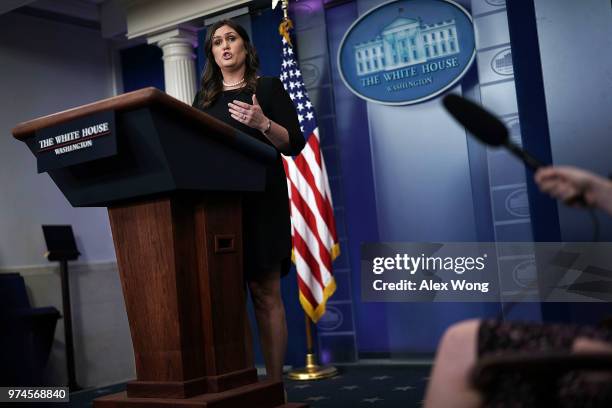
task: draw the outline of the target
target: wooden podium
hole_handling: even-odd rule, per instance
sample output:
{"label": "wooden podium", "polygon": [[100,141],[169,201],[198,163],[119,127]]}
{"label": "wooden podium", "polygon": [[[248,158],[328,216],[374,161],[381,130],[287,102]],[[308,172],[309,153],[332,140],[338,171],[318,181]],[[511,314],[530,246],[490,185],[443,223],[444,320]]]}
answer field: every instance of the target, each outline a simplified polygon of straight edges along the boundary
{"label": "wooden podium", "polygon": [[[241,193],[264,190],[266,165],[276,158],[274,149],[187,105],[154,88],[147,88],[20,124],[13,131],[14,137],[26,143],[37,157],[40,171],[42,154],[50,176],[74,207],[107,206],[134,349],[137,380],[128,383],[126,392],[96,399],[93,407],[204,407],[227,408],[306,407],[302,404],[285,404],[282,382],[259,381],[252,363],[250,345],[244,338],[247,323],[242,257]],[[111,115],[111,130],[86,136],[87,118],[94,118],[93,129],[105,129],[94,123],[101,113]],[[111,137],[116,144],[116,152],[96,153]],[[80,135],[80,139],[72,140],[61,135]]]}

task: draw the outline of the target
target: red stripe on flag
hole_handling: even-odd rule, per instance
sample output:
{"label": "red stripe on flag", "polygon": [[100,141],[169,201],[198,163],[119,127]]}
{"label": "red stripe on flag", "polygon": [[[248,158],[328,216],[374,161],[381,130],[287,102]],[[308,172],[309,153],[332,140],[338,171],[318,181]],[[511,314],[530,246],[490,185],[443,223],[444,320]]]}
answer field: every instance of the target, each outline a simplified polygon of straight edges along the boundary
{"label": "red stripe on flag", "polygon": [[320,268],[318,263],[303,239],[300,234],[296,229],[294,232],[293,242],[295,250],[297,251],[304,260],[304,261],[309,267],[313,276],[318,284],[323,288],[325,288],[322,278]]}
{"label": "red stripe on flag", "polygon": [[[298,155],[300,156],[295,157],[294,162],[297,169],[305,180],[312,191],[317,205],[318,211],[331,234],[333,242],[337,242],[337,237],[333,212],[331,204],[327,198],[323,196],[323,192],[319,191],[317,187],[310,167],[302,154]],[[288,170],[288,164],[285,160],[292,160],[284,158],[283,163],[287,179],[295,184],[297,181],[292,179]],[[312,136],[309,139],[317,138]]]}
{"label": "red stripe on flag", "polygon": [[327,270],[331,272],[331,268],[332,260],[328,250],[325,246],[321,239],[321,236],[317,228],[316,218],[308,205],[303,199],[297,190],[295,184],[291,180],[292,200],[294,206],[300,213],[304,219],[307,225],[313,233],[317,241],[321,260]]}
{"label": "red stripe on flag", "polygon": [[331,234],[334,242],[337,242],[337,238],[332,206],[328,199],[324,197],[322,192],[317,189],[314,177],[306,160],[303,155],[299,155],[295,159],[296,166],[301,175],[307,182],[313,192],[317,207]]}
{"label": "red stripe on flag", "polygon": [[313,309],[317,309],[318,303],[314,298],[310,289],[307,284],[303,281],[299,274],[298,275],[298,284],[299,290],[302,295],[310,304]]}
{"label": "red stripe on flag", "polygon": [[318,138],[314,134],[309,137],[307,142],[310,146],[314,154],[315,158],[316,161],[319,168],[322,168],[321,161],[320,145],[319,142]]}
{"label": "red stripe on flag", "polygon": [[[333,209],[331,203],[326,195],[322,195],[325,201],[325,211],[322,215],[326,221],[328,225],[334,242],[337,242],[337,237],[335,225],[335,218],[333,213]],[[318,166],[322,173],[323,165],[323,160],[319,140],[314,134],[308,139],[308,143],[310,146]],[[328,179],[323,181],[329,183]],[[323,194],[326,192],[320,192]]]}
{"label": "red stripe on flag", "polygon": [[329,203],[325,197],[323,197],[323,192],[319,191],[317,187],[315,182],[314,177],[306,160],[303,156],[304,155],[300,155],[295,158],[296,167],[297,169],[310,187],[313,193],[319,212],[322,216],[328,225],[330,232],[332,229],[328,222],[330,220],[326,216],[327,212],[325,207],[330,207]]}

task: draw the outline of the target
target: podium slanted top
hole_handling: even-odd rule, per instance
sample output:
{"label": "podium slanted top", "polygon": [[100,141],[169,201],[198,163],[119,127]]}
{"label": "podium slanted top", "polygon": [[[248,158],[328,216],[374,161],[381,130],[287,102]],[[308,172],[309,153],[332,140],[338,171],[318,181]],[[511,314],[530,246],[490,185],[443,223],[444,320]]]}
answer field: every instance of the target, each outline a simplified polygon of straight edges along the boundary
{"label": "podium slanted top", "polygon": [[272,161],[277,156],[274,149],[260,142],[252,143],[253,138],[233,128],[225,123],[186,104],[158,89],[153,87],[148,87],[142,89],[119,95],[31,120],[18,124],[13,128],[12,133],[15,138],[22,141],[34,136],[36,131],[97,113],[112,110],[116,112],[129,111],[148,106],[169,109],[179,117],[192,121],[200,125],[205,129],[209,129],[214,131],[213,135],[217,136],[222,141],[240,149],[245,153],[254,155],[264,161]]}
{"label": "podium slanted top", "polygon": [[155,88],[149,87],[21,123],[12,130],[13,137],[27,144],[37,159],[38,171],[48,173],[73,206],[107,206],[125,201],[188,191],[195,192],[256,192],[265,190],[265,176],[268,166],[276,161],[279,154],[273,147],[250,136],[209,115],[178,100]]}

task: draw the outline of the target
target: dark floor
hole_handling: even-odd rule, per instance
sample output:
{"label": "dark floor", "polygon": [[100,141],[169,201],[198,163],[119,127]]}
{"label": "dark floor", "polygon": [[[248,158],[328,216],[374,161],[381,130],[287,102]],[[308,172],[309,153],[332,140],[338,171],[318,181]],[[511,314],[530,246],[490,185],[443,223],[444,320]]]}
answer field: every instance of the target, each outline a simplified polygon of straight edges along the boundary
{"label": "dark floor", "polygon": [[294,402],[304,402],[309,404],[311,408],[352,407],[383,407],[387,408],[402,407],[420,407],[431,366],[399,365],[368,366],[357,365],[341,367],[340,375],[331,379],[314,382],[306,382],[286,381],[286,385],[289,401]]}
{"label": "dark floor", "polygon": [[[290,402],[305,402],[312,408],[336,408],[349,407],[353,408],[366,407],[389,408],[400,407],[405,408],[420,407],[431,366],[427,365],[372,365],[367,365],[351,365],[338,367],[341,374],[331,379],[315,381],[296,381],[286,380],[285,384],[288,396]],[[125,390],[125,383],[92,390],[86,390],[71,394],[70,408],[88,408],[92,406],[93,399]]]}

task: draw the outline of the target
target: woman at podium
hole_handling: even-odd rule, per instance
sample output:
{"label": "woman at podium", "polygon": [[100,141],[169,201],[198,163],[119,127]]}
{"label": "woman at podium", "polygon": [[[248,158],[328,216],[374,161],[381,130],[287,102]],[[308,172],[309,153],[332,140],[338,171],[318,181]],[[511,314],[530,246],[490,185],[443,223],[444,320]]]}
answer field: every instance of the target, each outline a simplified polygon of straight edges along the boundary
{"label": "woman at podium", "polygon": [[279,79],[271,77],[257,77],[259,62],[256,52],[244,28],[230,20],[223,20],[212,25],[208,30],[205,42],[207,61],[193,106],[243,132],[274,147],[278,153],[276,161],[267,168],[265,192],[246,195],[243,200],[243,237],[245,278],[253,301],[268,378],[282,381],[282,370],[287,341],[287,330],[284,307],[281,296],[280,278],[289,272],[292,241],[287,186],[280,154],[297,155],[305,144],[293,103]]}

